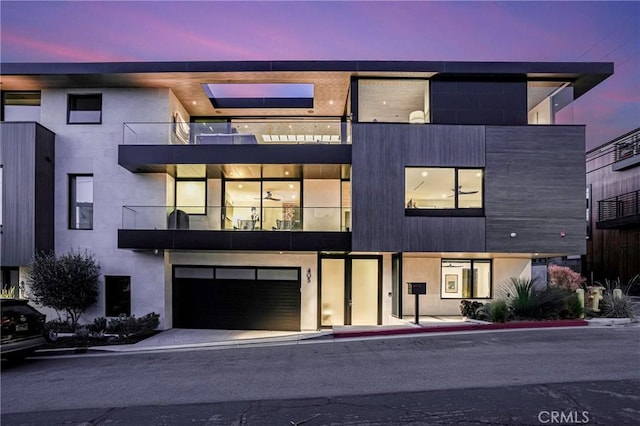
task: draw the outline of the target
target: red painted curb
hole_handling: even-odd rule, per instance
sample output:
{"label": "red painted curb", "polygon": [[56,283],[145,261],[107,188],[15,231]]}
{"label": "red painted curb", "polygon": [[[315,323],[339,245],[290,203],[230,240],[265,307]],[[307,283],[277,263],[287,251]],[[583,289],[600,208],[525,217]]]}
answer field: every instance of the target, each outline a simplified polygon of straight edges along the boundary
{"label": "red painted curb", "polygon": [[414,334],[425,333],[446,332],[467,331],[488,330],[511,329],[528,329],[543,328],[566,327],[575,327],[586,326],[589,324],[584,320],[555,320],[551,321],[528,321],[504,323],[497,323],[481,324],[477,323],[460,325],[444,326],[432,326],[424,327],[392,329],[370,330],[351,331],[333,332],[333,338],[363,337]]}

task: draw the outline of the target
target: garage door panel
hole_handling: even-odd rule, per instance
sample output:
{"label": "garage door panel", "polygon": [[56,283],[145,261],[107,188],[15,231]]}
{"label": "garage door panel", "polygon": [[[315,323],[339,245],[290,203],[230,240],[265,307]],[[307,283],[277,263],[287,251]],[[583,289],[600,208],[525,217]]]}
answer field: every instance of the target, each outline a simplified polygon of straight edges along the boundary
{"label": "garage door panel", "polygon": [[174,278],[174,326],[186,328],[241,329],[287,330],[300,331],[300,281],[209,279],[196,279]]}

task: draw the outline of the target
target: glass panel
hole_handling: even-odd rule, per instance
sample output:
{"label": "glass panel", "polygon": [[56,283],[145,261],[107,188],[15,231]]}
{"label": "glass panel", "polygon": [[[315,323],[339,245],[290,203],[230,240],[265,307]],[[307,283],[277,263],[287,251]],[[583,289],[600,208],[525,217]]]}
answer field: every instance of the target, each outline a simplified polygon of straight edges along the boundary
{"label": "glass panel", "polygon": [[483,173],[481,169],[460,169],[458,172],[458,208],[483,208],[482,180]]}
{"label": "glass panel", "polygon": [[469,281],[467,280],[471,265],[471,261],[455,260],[457,259],[449,260],[443,259],[442,261],[441,294],[441,298],[466,298],[471,297],[471,286]]}
{"label": "glass panel", "polygon": [[342,219],[340,214],[341,196],[341,181],[338,179],[305,179],[304,184],[304,224],[303,229],[306,231],[339,231],[341,228],[341,223]]}
{"label": "glass panel", "polygon": [[71,176],[70,191],[71,189],[70,200],[71,204],[70,209],[70,229],[93,229],[93,176]]}
{"label": "glass panel", "polygon": [[342,198],[341,202],[342,212],[342,220],[341,231],[349,231],[351,228],[351,181],[342,181]]}
{"label": "glass panel", "polygon": [[108,316],[131,315],[130,302],[130,296],[131,292],[129,276],[105,276],[105,315]]}
{"label": "glass panel", "polygon": [[199,181],[176,181],[176,207],[177,209],[189,214],[206,214],[206,181],[201,180]]}
{"label": "glass panel", "polygon": [[488,261],[473,261],[473,267],[475,272],[474,274],[473,293],[472,298],[490,298],[491,294],[491,263]]}
{"label": "glass panel", "polygon": [[3,100],[4,102],[4,121],[40,121],[41,101],[41,93],[36,91],[37,92],[5,92]]}
{"label": "glass panel", "polygon": [[344,325],[345,285],[344,279],[345,275],[345,259],[325,259],[321,260],[321,326]]}
{"label": "glass panel", "polygon": [[449,168],[429,168],[407,167],[405,170],[405,198],[406,208],[434,209],[455,208],[455,199],[454,195],[455,179],[455,169]]}
{"label": "glass panel", "polygon": [[564,82],[530,81],[528,84],[528,124],[573,124],[573,100],[574,98],[573,87],[570,83]]}
{"label": "glass panel", "polygon": [[255,280],[256,274],[256,270],[253,268],[216,268],[215,275],[216,279],[228,279],[251,280]]}
{"label": "glass panel", "polygon": [[300,199],[300,181],[264,181],[262,185],[262,207],[263,229],[280,230],[297,230],[301,229]]}
{"label": "glass panel", "polygon": [[101,123],[102,101],[102,94],[90,94],[88,95],[69,95],[69,100],[68,111],[69,109],[68,123]]}
{"label": "glass panel", "polygon": [[174,272],[175,278],[188,278],[209,279],[213,279],[214,275],[212,267],[202,267],[198,268],[186,267],[175,267]]}
{"label": "glass panel", "polygon": [[258,269],[257,274],[257,280],[278,280],[297,281],[299,278],[299,269]]}
{"label": "glass panel", "polygon": [[363,79],[358,82],[358,122],[419,123],[429,122],[429,88],[427,80],[394,79],[377,80],[373,79]]}
{"label": "glass panel", "polygon": [[225,212],[224,229],[259,229],[261,226],[260,207],[261,203],[261,183],[258,181],[226,181],[224,193],[225,205]]}
{"label": "glass panel", "polygon": [[352,292],[352,298],[351,325],[375,325],[378,321],[378,259],[352,259],[352,272],[351,276]]}

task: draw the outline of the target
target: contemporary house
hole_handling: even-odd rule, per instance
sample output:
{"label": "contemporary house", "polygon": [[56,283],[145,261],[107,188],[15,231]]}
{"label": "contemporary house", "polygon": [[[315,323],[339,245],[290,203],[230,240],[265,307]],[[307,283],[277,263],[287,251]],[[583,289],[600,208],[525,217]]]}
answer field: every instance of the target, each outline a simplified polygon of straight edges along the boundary
{"label": "contemporary house", "polygon": [[588,219],[587,251],[583,268],[592,280],[600,281],[620,279],[623,284],[627,282],[640,272],[640,128],[638,128],[587,152],[586,156],[587,172]]}
{"label": "contemporary house", "polygon": [[462,298],[486,301],[502,295],[502,284],[512,276],[530,277],[533,258],[585,253],[585,127],[573,123],[572,103],[614,72],[612,63],[536,63],[364,61],[263,61],[239,62],[3,64],[0,77],[2,85],[2,267],[4,284],[22,280],[33,251],[54,248],[57,253],[85,247],[95,253],[104,273],[99,304],[86,317],[160,313],[162,327],[309,330],[336,325],[387,324],[414,314],[414,296],[408,293],[408,283],[426,283],[426,294],[419,297],[421,314],[457,315]]}

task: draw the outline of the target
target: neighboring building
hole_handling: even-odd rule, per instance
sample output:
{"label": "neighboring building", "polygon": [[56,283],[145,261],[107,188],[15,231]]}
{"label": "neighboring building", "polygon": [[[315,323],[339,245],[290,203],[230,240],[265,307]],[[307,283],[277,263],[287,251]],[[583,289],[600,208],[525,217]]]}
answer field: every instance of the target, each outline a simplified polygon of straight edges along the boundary
{"label": "neighboring building", "polygon": [[587,172],[588,222],[588,232],[587,253],[583,268],[591,281],[599,281],[620,279],[621,283],[626,283],[640,272],[640,127],[586,153]]}
{"label": "neighboring building", "polygon": [[[406,282],[427,282],[427,294],[419,297],[421,314],[458,315],[461,299],[489,300],[502,296],[502,284],[512,276],[530,277],[532,259],[585,253],[585,127],[572,124],[572,103],[614,72],[612,63],[510,63],[346,61],[275,61],[249,62],[3,64],[1,79],[3,92],[2,143],[4,233],[2,237],[3,272],[23,275],[28,253],[51,244],[36,237],[54,230],[56,252],[85,247],[95,253],[104,273],[99,303],[86,317],[159,312],[163,327],[310,330],[333,325],[387,324],[414,313],[414,301]],[[18,246],[24,256],[4,257]],[[47,205],[55,189],[54,209]]]}

